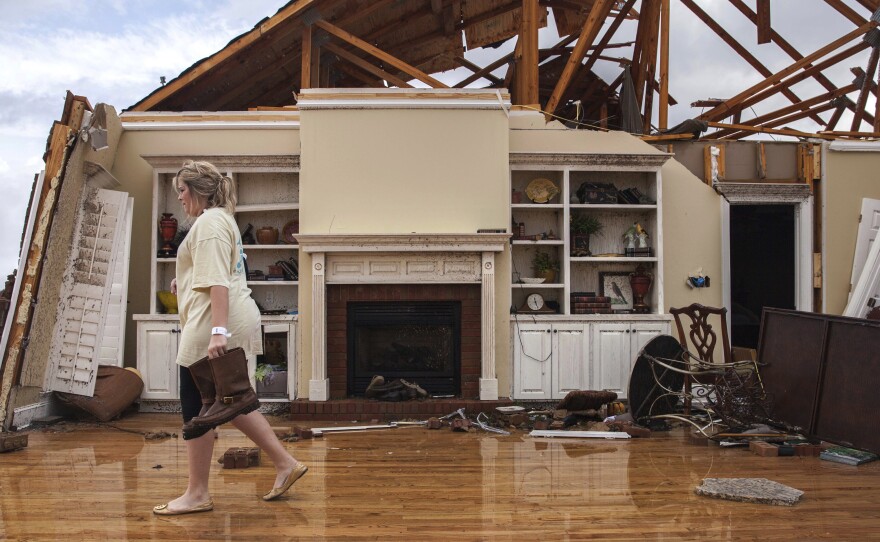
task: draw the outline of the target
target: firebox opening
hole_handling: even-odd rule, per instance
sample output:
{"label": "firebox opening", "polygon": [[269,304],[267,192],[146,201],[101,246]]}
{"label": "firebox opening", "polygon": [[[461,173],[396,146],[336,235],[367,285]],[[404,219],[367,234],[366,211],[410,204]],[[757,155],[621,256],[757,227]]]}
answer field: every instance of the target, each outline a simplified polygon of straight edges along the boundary
{"label": "firebox opening", "polygon": [[418,384],[431,395],[461,395],[461,301],[384,301],[379,302],[348,302],[347,307],[347,364],[348,368],[347,389],[348,396],[362,396],[374,375],[382,375],[388,383],[395,379],[404,379]]}

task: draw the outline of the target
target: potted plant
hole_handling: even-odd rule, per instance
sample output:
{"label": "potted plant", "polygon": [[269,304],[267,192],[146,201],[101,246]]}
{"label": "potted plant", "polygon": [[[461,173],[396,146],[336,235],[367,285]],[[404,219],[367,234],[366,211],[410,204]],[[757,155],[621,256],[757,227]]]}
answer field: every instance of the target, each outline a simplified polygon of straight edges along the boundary
{"label": "potted plant", "polygon": [[258,363],[254,375],[256,383],[256,391],[259,396],[287,396],[287,367],[285,366],[262,363]]}
{"label": "potted plant", "polygon": [[571,256],[588,256],[592,255],[590,248],[590,239],[591,235],[601,233],[604,226],[595,216],[588,214],[572,214],[570,221],[570,230],[572,235],[571,252]]}
{"label": "potted plant", "polygon": [[559,265],[557,261],[552,260],[550,254],[541,251],[537,251],[532,261],[536,278],[537,277],[544,277],[546,282],[550,283],[555,282],[556,274],[559,268]]}

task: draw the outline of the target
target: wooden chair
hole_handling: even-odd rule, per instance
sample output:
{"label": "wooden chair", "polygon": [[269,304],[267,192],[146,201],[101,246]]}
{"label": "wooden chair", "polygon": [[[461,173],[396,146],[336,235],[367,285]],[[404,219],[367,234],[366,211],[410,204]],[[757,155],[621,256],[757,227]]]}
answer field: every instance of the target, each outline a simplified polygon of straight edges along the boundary
{"label": "wooden chair", "polygon": [[[686,307],[669,309],[675,320],[679,341],[685,350],[698,358],[698,363],[692,365],[693,378],[684,378],[684,408],[685,415],[690,415],[691,405],[693,394],[691,381],[711,383],[716,379],[713,375],[701,381],[699,373],[701,368],[712,367],[720,368],[733,362],[726,318],[727,312],[726,308],[709,307],[695,303]],[[719,346],[718,335],[708,319],[713,316],[720,317],[721,339]]]}

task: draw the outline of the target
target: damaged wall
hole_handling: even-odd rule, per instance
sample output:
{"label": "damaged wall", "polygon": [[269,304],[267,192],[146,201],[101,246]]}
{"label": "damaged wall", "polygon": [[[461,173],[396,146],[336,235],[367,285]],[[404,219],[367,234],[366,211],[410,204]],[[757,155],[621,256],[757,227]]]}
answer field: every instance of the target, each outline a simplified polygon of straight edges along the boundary
{"label": "damaged wall", "polygon": [[842,314],[848,301],[852,268],[859,222],[859,215],[863,198],[880,199],[880,148],[861,152],[831,150],[827,142],[823,147],[824,168],[823,197],[824,246],[823,269],[825,297],[825,312],[829,314]]}
{"label": "damaged wall", "polygon": [[[137,328],[131,314],[149,314],[150,304],[151,235],[157,226],[152,219],[152,168],[140,155],[157,155],[180,156],[181,165],[188,156],[230,155],[234,154],[251,155],[295,155],[300,153],[299,127],[256,129],[227,124],[206,129],[204,124],[195,123],[188,129],[180,123],[140,123],[125,123],[125,130],[120,141],[115,164],[111,173],[121,182],[120,190],[126,191],[135,198],[133,217],[128,292],[128,316],[126,324],[125,366],[137,367]],[[182,219],[182,211],[175,214]]]}
{"label": "damaged wall", "polygon": [[[719,145],[724,147],[725,157],[725,181],[753,181],[761,179],[767,182],[780,181],[791,181],[797,178],[797,142],[747,141],[731,141],[707,140],[705,141],[685,141],[673,143],[672,148],[677,160],[700,179],[704,179],[704,148],[711,145]],[[761,145],[763,145],[766,167],[763,177],[760,170],[758,158]]]}
{"label": "damaged wall", "polygon": [[57,320],[57,310],[60,299],[60,288],[72,246],[74,226],[82,200],[83,191],[88,177],[84,171],[84,162],[89,161],[110,170],[114,164],[116,147],[122,131],[119,120],[113,107],[105,104],[97,104],[95,108],[95,115],[103,114],[108,132],[108,147],[102,150],[93,150],[89,144],[78,139],[67,163],[50,232],[47,240],[37,300],[28,337],[29,341],[23,357],[21,387],[15,389],[9,405],[14,408],[39,402],[49,359],[49,351]]}

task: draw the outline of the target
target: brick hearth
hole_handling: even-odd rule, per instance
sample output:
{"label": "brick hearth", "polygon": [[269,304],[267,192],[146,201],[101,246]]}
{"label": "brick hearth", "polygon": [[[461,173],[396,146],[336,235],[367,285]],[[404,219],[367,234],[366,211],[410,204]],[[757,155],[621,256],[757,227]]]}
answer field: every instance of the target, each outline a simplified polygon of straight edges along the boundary
{"label": "brick hearth", "polygon": [[383,421],[393,421],[409,418],[422,419],[443,416],[464,407],[470,418],[481,412],[492,413],[496,407],[513,405],[513,400],[501,399],[495,401],[455,399],[432,399],[391,402],[359,398],[350,399],[332,400],[321,402],[311,402],[307,400],[296,400],[290,403],[290,416],[292,420],[362,421],[378,420]]}
{"label": "brick hearth", "polygon": [[[348,301],[461,301],[461,399],[479,399],[479,391],[481,343],[481,320],[480,316],[481,292],[479,284],[373,284],[369,285],[327,285],[327,367],[331,400],[346,400],[347,382],[347,346],[346,333]],[[392,405],[405,403],[384,403]]]}

